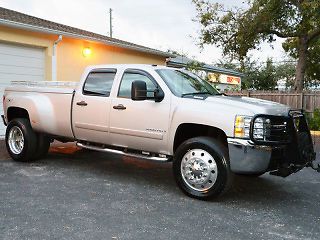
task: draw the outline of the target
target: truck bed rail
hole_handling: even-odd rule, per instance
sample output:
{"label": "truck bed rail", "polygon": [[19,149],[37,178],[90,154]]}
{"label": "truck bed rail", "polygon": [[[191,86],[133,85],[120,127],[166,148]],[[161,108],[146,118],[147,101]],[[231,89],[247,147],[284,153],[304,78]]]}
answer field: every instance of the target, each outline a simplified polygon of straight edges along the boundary
{"label": "truck bed rail", "polygon": [[55,87],[60,88],[58,87],[65,88],[74,88],[77,86],[78,82],[56,81],[11,81],[11,85],[14,86],[19,86],[38,87]]}

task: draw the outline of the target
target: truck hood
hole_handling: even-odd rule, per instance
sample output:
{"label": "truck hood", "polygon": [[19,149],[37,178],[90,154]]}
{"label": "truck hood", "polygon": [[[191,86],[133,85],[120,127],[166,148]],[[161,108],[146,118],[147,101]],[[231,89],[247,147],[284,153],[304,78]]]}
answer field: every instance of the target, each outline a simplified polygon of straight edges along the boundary
{"label": "truck hood", "polygon": [[290,107],[285,105],[270,101],[260,99],[245,97],[229,96],[225,96],[221,95],[223,96],[214,96],[208,97],[205,101],[223,105],[227,107],[236,108],[240,110],[245,110],[253,113],[254,114],[264,114],[282,116],[287,116],[290,109]]}

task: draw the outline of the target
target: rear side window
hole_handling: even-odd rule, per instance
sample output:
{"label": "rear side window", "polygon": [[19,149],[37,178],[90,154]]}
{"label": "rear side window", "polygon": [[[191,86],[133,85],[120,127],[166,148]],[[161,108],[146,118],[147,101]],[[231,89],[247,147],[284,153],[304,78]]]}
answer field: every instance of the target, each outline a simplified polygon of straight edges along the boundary
{"label": "rear side window", "polygon": [[112,86],[115,76],[116,72],[112,72],[90,72],[85,82],[83,89],[83,94],[87,95],[100,96],[104,96],[109,97]]}
{"label": "rear side window", "polygon": [[[134,73],[126,72],[128,73],[124,73],[119,90],[118,95],[118,97],[125,98],[131,98],[131,90],[132,82],[138,80],[146,82],[147,88],[148,91],[154,91],[156,88],[155,84],[153,83],[151,79],[146,76],[139,73]],[[147,97],[153,97],[154,95],[154,93],[152,92],[148,92],[147,95]]]}

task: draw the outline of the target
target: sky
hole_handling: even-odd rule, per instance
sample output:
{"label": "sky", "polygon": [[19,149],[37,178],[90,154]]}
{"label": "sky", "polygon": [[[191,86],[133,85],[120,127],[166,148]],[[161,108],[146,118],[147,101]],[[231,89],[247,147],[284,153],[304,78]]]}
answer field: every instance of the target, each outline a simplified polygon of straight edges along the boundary
{"label": "sky", "polygon": [[[109,35],[109,8],[113,8],[113,37],[138,44],[165,51],[169,49],[185,53],[189,56],[203,62],[211,64],[223,59],[221,50],[214,46],[205,46],[203,50],[198,47],[197,40],[200,28],[199,24],[193,21],[197,14],[194,6],[190,0],[163,0],[159,1],[145,0],[41,0],[0,0],[0,6],[41,18],[101,34],[105,35]],[[269,57],[273,58],[276,62],[286,57],[281,45],[281,41],[277,41],[272,49],[268,44],[262,44],[261,50],[249,52],[256,61],[264,62]],[[234,0],[212,0],[212,2],[216,2],[223,3],[226,7],[242,6],[242,1]]]}

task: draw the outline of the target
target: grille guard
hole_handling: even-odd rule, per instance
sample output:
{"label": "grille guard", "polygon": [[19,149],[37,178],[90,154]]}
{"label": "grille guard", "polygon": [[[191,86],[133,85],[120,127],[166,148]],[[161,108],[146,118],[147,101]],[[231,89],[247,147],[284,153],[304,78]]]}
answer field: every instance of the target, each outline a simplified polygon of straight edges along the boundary
{"label": "grille guard", "polygon": [[288,126],[288,131],[289,137],[288,141],[276,141],[262,140],[258,140],[254,138],[254,123],[257,118],[267,118],[271,120],[286,120],[289,126],[291,121],[290,116],[278,116],[262,114],[256,114],[252,119],[250,124],[250,128],[249,135],[250,139],[254,144],[259,145],[273,146],[280,145],[286,145],[290,143],[292,134],[290,131],[292,131],[292,127]]}
{"label": "grille guard", "polygon": [[[259,114],[254,116],[251,122],[250,127],[250,140],[257,145],[274,146],[280,146],[284,147],[284,154],[283,165],[288,166],[285,168],[292,168],[292,172],[298,171],[304,167],[308,166],[313,168],[318,171],[320,171],[320,166],[316,167],[313,166],[313,162],[316,158],[316,153],[315,153],[312,139],[310,131],[303,110],[291,110],[288,112],[288,116],[275,116],[263,114]],[[287,122],[286,132],[288,136],[285,140],[281,141],[272,141],[258,140],[254,138],[253,133],[254,124],[255,120],[260,117],[270,119],[272,124],[272,121],[282,120]]]}

